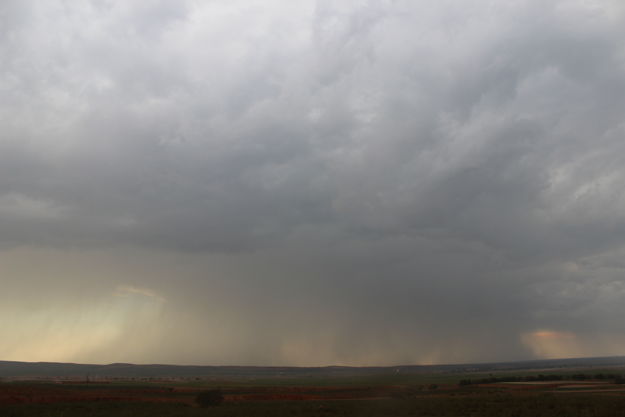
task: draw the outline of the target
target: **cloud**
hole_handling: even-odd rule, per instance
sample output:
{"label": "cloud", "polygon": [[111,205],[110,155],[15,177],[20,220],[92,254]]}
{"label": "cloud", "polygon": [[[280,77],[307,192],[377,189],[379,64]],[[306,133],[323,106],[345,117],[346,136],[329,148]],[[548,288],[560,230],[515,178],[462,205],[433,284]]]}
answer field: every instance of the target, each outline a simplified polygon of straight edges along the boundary
{"label": "cloud", "polygon": [[[594,331],[618,338],[625,330],[614,318],[621,309],[622,266],[619,260],[625,247],[622,154],[625,62],[622,43],[625,11],[618,1],[520,1],[495,4],[485,1],[301,1],[288,2],[143,2],[134,5],[116,1],[70,5],[54,1],[38,4],[5,0],[0,7],[0,121],[0,242],[2,262],[13,267],[3,284],[27,300],[40,300],[46,293],[63,304],[114,292],[167,300],[156,333],[163,338],[172,332],[189,345],[183,353],[167,341],[155,347],[129,345],[127,353],[155,361],[240,363],[343,364],[495,360],[553,355],[554,350],[536,348],[536,328],[581,335]],[[42,260],[55,273],[26,265],[30,258]],[[584,345],[583,353],[604,352],[599,345]],[[103,347],[92,360],[106,360],[109,351]],[[84,282],[93,283],[93,292],[75,285]],[[170,324],[182,320],[186,326],[175,331]],[[24,288],[23,279],[41,285]]]}
{"label": "cloud", "polygon": [[164,302],[166,301],[163,297],[159,295],[154,291],[148,288],[141,288],[128,285],[118,285],[114,294],[114,295],[120,297],[126,297],[138,294],[139,295],[152,298],[160,302]]}

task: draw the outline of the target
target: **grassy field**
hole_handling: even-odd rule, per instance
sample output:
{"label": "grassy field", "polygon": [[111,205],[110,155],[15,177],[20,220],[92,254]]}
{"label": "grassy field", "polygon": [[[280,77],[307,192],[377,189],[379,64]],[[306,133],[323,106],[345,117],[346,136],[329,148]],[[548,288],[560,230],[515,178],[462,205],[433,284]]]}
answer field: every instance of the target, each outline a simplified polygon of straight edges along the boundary
{"label": "grassy field", "polygon": [[[378,417],[514,417],[617,417],[625,414],[625,386],[610,379],[585,377],[580,382],[570,378],[576,374],[563,374],[563,380],[481,383],[477,381],[489,374],[465,374],[395,375],[323,379],[316,378],[289,379],[157,381],[147,382],[84,382],[65,383],[39,382],[0,382],[0,417],[79,417],[139,416],[162,417],[184,416],[244,417],[264,416],[281,417]],[[195,398],[198,392],[219,386],[225,399],[221,405],[203,408],[196,405]],[[472,378],[473,382],[467,385],[458,385],[459,379]],[[532,373],[522,372],[515,375],[530,380]],[[500,373],[499,378],[514,374]]]}
{"label": "grassy field", "polygon": [[311,401],[275,401],[228,403],[212,408],[201,408],[175,403],[168,404],[125,402],[93,402],[62,404],[32,404],[5,406],[1,410],[4,417],[78,417],[141,416],[162,417],[179,416],[252,417],[256,416],[277,417],[324,417],[337,416],[384,417],[388,416],[455,417],[467,416],[482,417],[612,417],[623,415],[625,408],[625,397],[586,395],[571,395],[561,396],[550,394],[542,394],[522,396],[505,394],[495,395],[486,394],[467,397],[433,397],[406,399]]}

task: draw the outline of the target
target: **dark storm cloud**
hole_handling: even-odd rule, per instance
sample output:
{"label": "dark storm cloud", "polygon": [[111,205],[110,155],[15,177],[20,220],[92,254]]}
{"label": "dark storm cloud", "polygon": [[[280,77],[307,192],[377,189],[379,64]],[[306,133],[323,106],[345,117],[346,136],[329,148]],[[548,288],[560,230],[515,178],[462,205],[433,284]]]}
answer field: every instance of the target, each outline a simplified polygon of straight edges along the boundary
{"label": "dark storm cloud", "polygon": [[[180,362],[343,363],[486,360],[551,355],[618,353],[612,347],[625,331],[613,318],[623,311],[622,253],[625,237],[623,186],[625,79],[623,7],[617,1],[523,1],[500,4],[477,0],[446,2],[369,1],[268,3],[264,2],[95,2],[76,5],[60,2],[4,2],[0,7],[0,121],[0,243],[8,263],[19,246],[63,260],[69,250],[84,254],[85,264],[58,278],[61,289],[85,279],[98,284],[80,295],[96,299],[107,282],[136,297],[156,291],[168,302],[162,326],[186,316],[187,329],[175,330],[192,348],[176,360],[174,345],[163,343],[143,357]],[[116,278],[81,278],[88,265],[113,272]],[[576,342],[543,344],[542,336],[574,333]],[[111,356],[105,347],[90,347],[93,361]],[[45,280],[42,271],[19,268],[22,274]],[[586,342],[592,335],[607,342],[593,346]],[[126,248],[137,260],[131,261],[118,248]],[[111,254],[106,262],[91,252]],[[21,288],[15,275],[9,285]],[[58,298],[73,299],[71,290]]]}

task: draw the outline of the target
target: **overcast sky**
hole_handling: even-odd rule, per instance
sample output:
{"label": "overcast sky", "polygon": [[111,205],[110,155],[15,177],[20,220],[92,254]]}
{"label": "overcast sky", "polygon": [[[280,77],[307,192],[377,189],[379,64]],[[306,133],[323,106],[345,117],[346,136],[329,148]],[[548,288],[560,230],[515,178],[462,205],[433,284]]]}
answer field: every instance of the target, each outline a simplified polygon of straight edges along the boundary
{"label": "overcast sky", "polygon": [[99,1],[1,0],[0,11],[0,360],[263,365],[376,365],[488,361],[625,354],[625,4],[620,0],[186,0]]}

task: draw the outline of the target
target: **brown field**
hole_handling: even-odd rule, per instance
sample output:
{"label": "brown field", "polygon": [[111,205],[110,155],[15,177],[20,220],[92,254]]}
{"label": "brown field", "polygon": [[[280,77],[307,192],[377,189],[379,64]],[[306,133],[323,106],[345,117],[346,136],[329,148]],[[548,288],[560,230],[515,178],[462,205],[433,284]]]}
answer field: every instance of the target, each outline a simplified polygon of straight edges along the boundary
{"label": "brown field", "polygon": [[112,416],[141,415],[164,416],[201,416],[205,415],[226,416],[280,415],[305,416],[454,416],[549,416],[553,415],[594,417],[625,415],[625,390],[624,386],[608,381],[582,381],[536,382],[513,383],[507,382],[466,385],[446,384],[315,386],[226,386],[221,389],[225,400],[221,406],[202,409],[195,404],[195,397],[200,391],[210,388],[200,382],[195,384],[156,382],[127,383],[106,381],[65,383],[41,382],[0,382],[0,416]]}
{"label": "brown field", "polygon": [[[69,384],[20,383],[0,385],[0,404],[47,403],[54,403],[108,401],[157,402],[157,403],[170,402],[193,404],[196,394],[204,389],[200,387],[156,386],[125,386],[81,383]],[[273,401],[335,400],[378,398],[390,397],[394,392],[399,391],[396,387],[356,388],[334,387],[249,387],[226,389],[222,390],[226,402]]]}
{"label": "brown field", "polygon": [[[574,392],[597,393],[610,393],[625,396],[625,387],[603,381],[562,381],[560,382],[509,382],[486,384],[477,384],[470,387],[460,387],[455,384],[441,384],[434,388],[427,385],[403,386],[398,385],[366,387],[320,386],[253,387],[223,388],[225,402],[294,401],[350,400],[461,396],[470,396],[490,394],[529,395],[533,393],[559,393],[568,394]],[[0,405],[15,404],[39,404],[85,402],[121,402],[178,403],[193,405],[195,396],[205,388],[198,386],[189,386],[169,385],[156,383],[136,385],[109,384],[100,382],[94,383],[63,383],[21,382],[0,384]]]}

